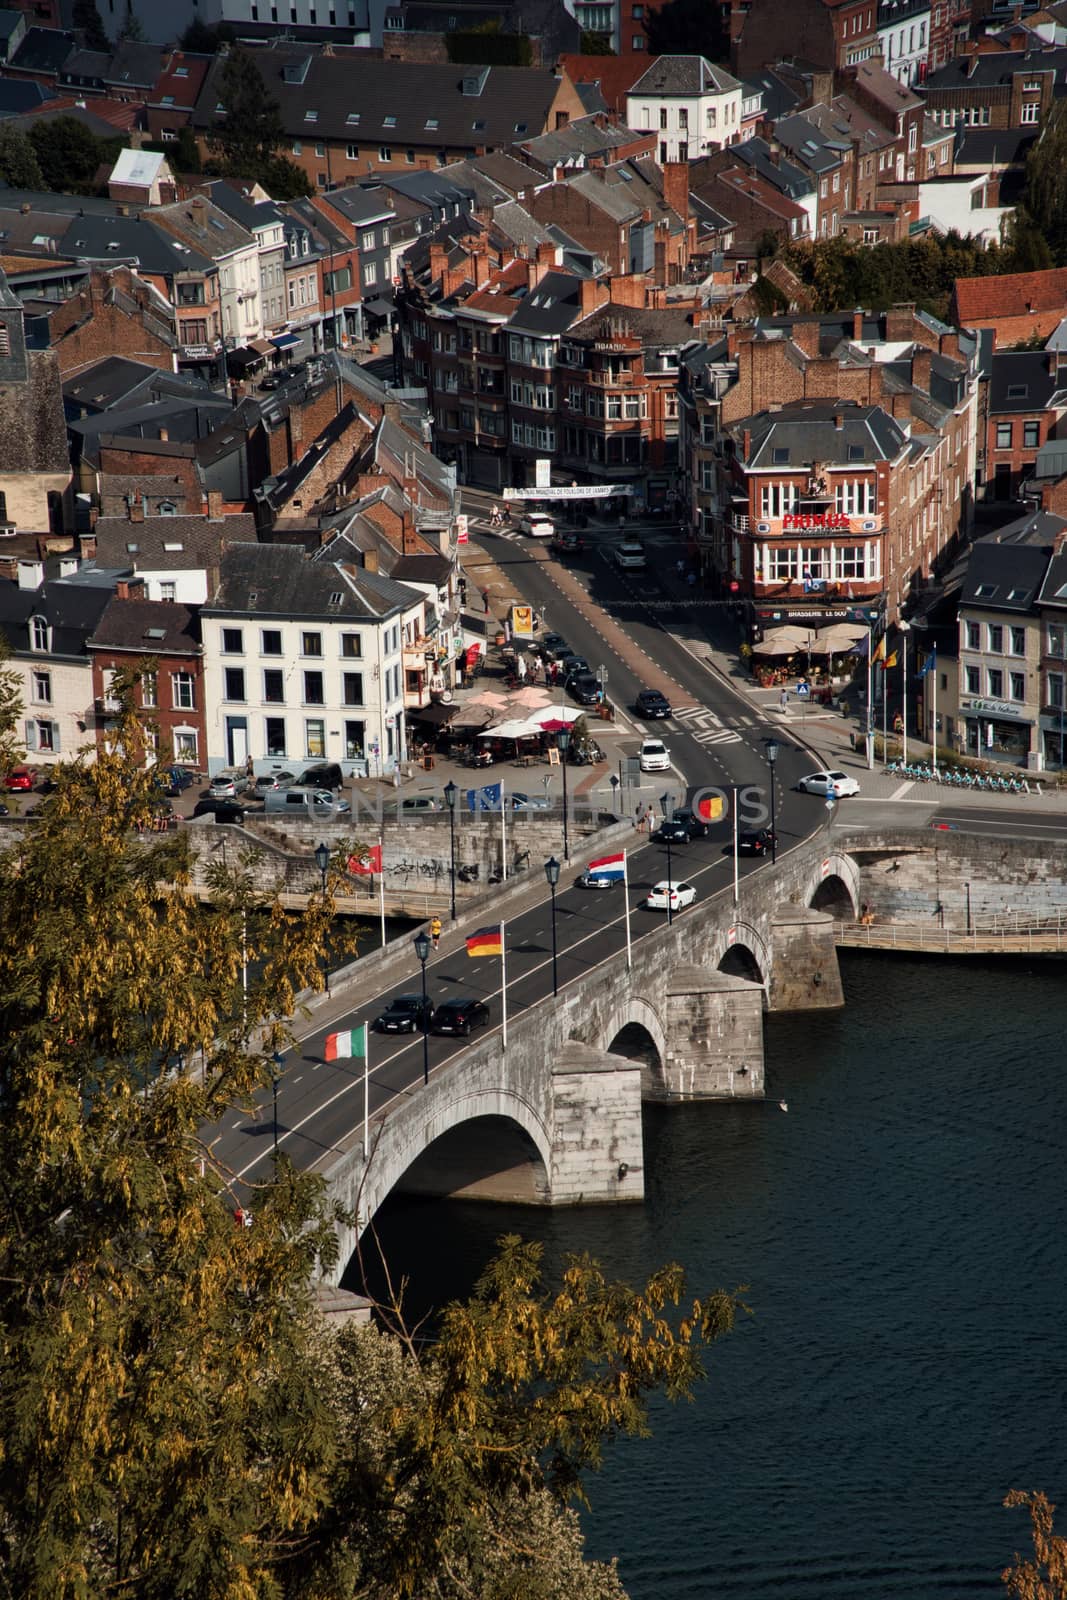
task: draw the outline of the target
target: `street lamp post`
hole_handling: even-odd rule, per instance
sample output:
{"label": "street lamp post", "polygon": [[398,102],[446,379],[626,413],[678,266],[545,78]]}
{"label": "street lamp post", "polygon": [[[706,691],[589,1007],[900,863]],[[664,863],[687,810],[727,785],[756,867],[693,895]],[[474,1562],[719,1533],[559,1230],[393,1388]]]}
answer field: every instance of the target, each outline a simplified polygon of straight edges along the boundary
{"label": "street lamp post", "polygon": [[[671,842],[670,832],[668,828],[665,837],[667,856],[667,879],[668,883],[667,900],[667,917],[668,925],[672,925],[672,892],[673,888]],[[664,821],[669,823],[673,820],[674,810],[674,803],[671,795],[666,792],[660,797],[660,805]]]}
{"label": "street lamp post", "polygon": [[428,1084],[429,1079],[428,1056],[428,1013],[426,975],[426,965],[430,949],[430,941],[426,931],[421,931],[413,940],[414,949],[421,966],[422,994],[422,1022],[424,1084]]}
{"label": "street lamp post", "polygon": [[770,773],[771,823],[771,843],[772,865],[776,864],[776,800],[775,771],[779,750],[778,742],[772,738],[766,741],[766,757]]}
{"label": "street lamp post", "polygon": [[557,745],[560,755],[562,769],[563,787],[563,835],[564,861],[569,864],[569,832],[568,809],[567,766],[568,755],[571,739],[571,729],[568,727],[557,731]]}
{"label": "street lamp post", "polygon": [[444,795],[449,812],[450,832],[450,851],[451,919],[454,923],[456,919],[456,866],[455,843],[455,813],[458,789],[454,781],[450,780],[444,789]]}
{"label": "street lamp post", "polygon": [[558,994],[557,945],[556,900],[556,890],[559,880],[561,868],[560,863],[555,857],[551,857],[544,865],[545,875],[550,888],[551,896],[552,942],[552,970],[553,992],[554,997]]}
{"label": "street lamp post", "polygon": [[[324,901],[327,893],[327,880],[331,854],[328,845],[324,842],[320,842],[314,852],[314,858],[321,875],[321,889]],[[329,995],[329,969],[330,955],[328,947],[325,954],[325,971],[324,975],[326,991]]]}
{"label": "street lamp post", "polygon": [[275,1052],[272,1057],[272,1086],[273,1108],[273,1149],[275,1164],[277,1164],[278,1152],[278,1090],[282,1067],[284,1059],[280,1052]]}

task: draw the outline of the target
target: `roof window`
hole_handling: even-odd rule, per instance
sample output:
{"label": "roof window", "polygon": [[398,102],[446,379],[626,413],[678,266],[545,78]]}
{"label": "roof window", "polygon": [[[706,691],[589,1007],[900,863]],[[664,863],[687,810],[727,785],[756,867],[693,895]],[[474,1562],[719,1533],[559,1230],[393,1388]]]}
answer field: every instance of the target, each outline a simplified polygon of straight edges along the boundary
{"label": "roof window", "polygon": [[310,109],[305,111],[304,116],[304,121],[313,123],[317,122],[319,113],[316,109]]}
{"label": "roof window", "polygon": [[383,127],[388,128],[395,128],[397,124],[397,119],[395,115],[390,115],[383,118]]}
{"label": "roof window", "polygon": [[862,444],[849,444],[847,455],[849,461],[854,462],[859,462],[864,460],[864,449]]}
{"label": "roof window", "polygon": [[776,465],[784,465],[789,463],[790,457],[790,451],[788,447],[773,447],[772,454],[772,462]]}
{"label": "roof window", "polygon": [[985,583],[977,586],[975,592],[976,598],[985,599],[991,598],[997,594],[999,585]]}
{"label": "roof window", "polygon": [[1028,397],[1028,385],[1015,383],[1008,386],[1006,393],[1008,399],[1019,399]]}
{"label": "roof window", "polygon": [[348,112],[346,119],[346,125],[353,126],[358,125],[360,121],[361,113],[357,112]]}

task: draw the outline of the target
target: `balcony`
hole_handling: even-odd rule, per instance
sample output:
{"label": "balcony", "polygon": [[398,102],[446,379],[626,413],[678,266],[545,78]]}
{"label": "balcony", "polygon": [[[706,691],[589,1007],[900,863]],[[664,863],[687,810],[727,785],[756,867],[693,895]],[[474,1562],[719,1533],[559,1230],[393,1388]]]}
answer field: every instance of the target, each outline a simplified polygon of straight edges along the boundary
{"label": "balcony", "polygon": [[421,637],[410,644],[404,644],[402,651],[403,665],[405,671],[426,672],[428,663],[436,663],[437,657],[436,647],[429,637]]}

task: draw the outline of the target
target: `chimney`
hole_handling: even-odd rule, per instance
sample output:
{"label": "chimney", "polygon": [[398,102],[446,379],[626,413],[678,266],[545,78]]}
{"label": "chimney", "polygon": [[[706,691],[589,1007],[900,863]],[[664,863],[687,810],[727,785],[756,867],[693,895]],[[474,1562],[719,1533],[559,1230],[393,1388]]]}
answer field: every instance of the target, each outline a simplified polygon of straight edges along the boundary
{"label": "chimney", "polygon": [[835,430],[839,431],[843,429],[844,421],[843,415],[840,413],[835,413],[833,416],[833,426]]}
{"label": "chimney", "polygon": [[223,521],[223,496],[220,490],[208,490],[207,497],[207,516],[210,521]]}
{"label": "chimney", "polygon": [[129,519],[131,523],[143,523],[145,515],[144,502],[142,498],[138,498],[130,502],[129,509]]}
{"label": "chimney", "polygon": [[662,166],[663,199],[666,205],[673,209],[683,222],[687,221],[689,216],[689,168],[687,162],[668,162]]}
{"label": "chimney", "polygon": [[131,597],[130,584],[127,579],[121,578],[117,580],[115,590],[116,597],[121,600],[129,600]]}
{"label": "chimney", "polygon": [[80,547],[83,560],[88,562],[94,560],[97,552],[97,537],[93,534],[82,535],[80,539]]}
{"label": "chimney", "polygon": [[932,352],[924,347],[914,347],[911,362],[911,382],[914,387],[926,393],[930,393]]}
{"label": "chimney", "polygon": [[158,437],[161,442],[169,442],[169,431],[167,427],[161,426],[158,431]]}
{"label": "chimney", "polygon": [[749,460],[751,452],[751,430],[745,429],[742,436],[742,459],[745,463]]}
{"label": "chimney", "polygon": [[600,305],[605,303],[608,298],[607,288],[595,279],[588,278],[580,280],[580,297],[581,317],[584,318],[592,314]]}
{"label": "chimney", "polygon": [[42,561],[26,559],[18,559],[18,587],[22,590],[37,590],[44,581],[44,565]]}
{"label": "chimney", "polygon": [[369,548],[364,554],[364,569],[368,572],[377,573],[379,570],[379,556],[376,548]]}
{"label": "chimney", "polygon": [[815,319],[799,319],[793,323],[792,334],[793,342],[809,357],[817,357],[819,352],[820,324]]}
{"label": "chimney", "polygon": [[862,341],[863,330],[864,314],[862,309],[857,307],[853,312],[853,316],[852,337],[853,341],[858,342]]}
{"label": "chimney", "polygon": [[431,280],[435,281],[443,277],[447,267],[447,249],[441,243],[430,243],[430,272]]}

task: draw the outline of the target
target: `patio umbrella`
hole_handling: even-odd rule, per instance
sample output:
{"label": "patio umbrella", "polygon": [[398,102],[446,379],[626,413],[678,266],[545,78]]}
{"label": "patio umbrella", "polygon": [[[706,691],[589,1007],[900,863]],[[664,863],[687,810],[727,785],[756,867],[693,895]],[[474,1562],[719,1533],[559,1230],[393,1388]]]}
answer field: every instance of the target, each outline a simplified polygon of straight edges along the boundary
{"label": "patio umbrella", "polygon": [[867,629],[848,624],[833,624],[819,631],[811,647],[813,653],[825,655],[829,654],[846,653],[858,640],[867,636]]}
{"label": "patio umbrella", "polygon": [[792,643],[769,636],[753,647],[753,655],[771,657],[787,657],[796,654],[799,647],[794,643]]}
{"label": "patio umbrella", "polygon": [[814,630],[796,625],[783,625],[766,631],[764,640],[775,640],[792,645],[796,648],[805,649],[813,636]]}
{"label": "patio umbrella", "polygon": [[562,727],[570,726],[582,716],[585,712],[563,705],[546,705],[533,713],[530,720],[544,731],[557,731]]}
{"label": "patio umbrella", "polygon": [[537,727],[530,724],[528,720],[512,719],[489,728],[480,734],[479,738],[486,739],[493,738],[498,739],[513,740],[528,736],[539,731]]}

